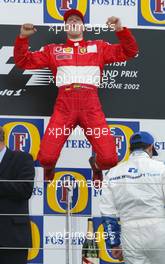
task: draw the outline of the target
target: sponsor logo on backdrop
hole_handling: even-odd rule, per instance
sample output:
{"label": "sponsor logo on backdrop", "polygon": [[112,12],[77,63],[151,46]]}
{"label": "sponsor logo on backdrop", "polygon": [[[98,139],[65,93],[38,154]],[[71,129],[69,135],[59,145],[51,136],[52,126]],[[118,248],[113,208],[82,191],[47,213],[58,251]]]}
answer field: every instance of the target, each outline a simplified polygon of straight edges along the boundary
{"label": "sponsor logo on backdrop", "polygon": [[111,252],[108,248],[106,244],[106,242],[103,236],[104,230],[104,228],[102,224],[102,220],[101,217],[95,217],[93,218],[94,232],[98,234],[100,239],[98,239],[98,246],[100,250],[99,256],[100,260],[100,264],[104,264],[117,263],[122,263],[124,264],[124,262],[120,262],[119,260],[113,258],[111,254]]}
{"label": "sponsor logo on backdrop", "polygon": [[1,4],[4,4],[2,3],[7,4],[41,4],[42,2],[42,0],[1,0]]}
{"label": "sponsor logo on backdrop", "polygon": [[138,3],[138,25],[149,26],[165,26],[165,0],[139,0]]}
{"label": "sponsor logo on backdrop", "polygon": [[[39,70],[26,70],[20,73],[22,76],[22,74],[26,76],[26,78],[24,78],[24,82],[27,82],[23,85],[26,86],[43,86],[48,85],[53,82],[54,83],[53,77],[51,71],[47,69],[41,69]],[[18,75],[18,70],[13,62],[13,46],[3,46],[0,50],[0,59],[1,57],[0,64],[0,75],[3,75],[8,77],[9,74],[14,74],[14,68],[16,68]],[[17,89],[19,90],[13,89],[3,89],[2,91],[0,87],[0,96],[19,96],[23,94],[26,90],[27,89]],[[25,80],[29,79],[28,80],[28,81]]]}
{"label": "sponsor logo on backdrop", "polygon": [[43,217],[41,216],[31,216],[30,218],[31,222],[32,238],[32,249],[29,250],[28,257],[28,263],[30,264],[35,263],[39,264],[43,264],[43,250],[39,248],[43,248]]}
{"label": "sponsor logo on backdrop", "polygon": [[13,57],[13,46],[3,46],[2,48],[1,46],[0,53],[0,58],[1,56],[0,65],[0,74],[5,74],[5,75],[9,74],[12,69],[14,68],[14,64],[13,62],[9,63],[10,58]]}
{"label": "sponsor logo on backdrop", "polygon": [[66,11],[73,8],[80,10],[83,14],[85,23],[88,23],[89,21],[89,4],[90,4],[88,0],[48,0],[44,0],[44,22],[47,23],[63,23],[63,16]]}
{"label": "sponsor logo on backdrop", "polygon": [[33,194],[32,192],[33,196],[42,196],[43,194],[43,188],[38,186],[35,186],[33,189]]}
{"label": "sponsor logo on backdrop", "polygon": [[[102,194],[102,189],[99,189],[93,188],[93,197],[100,197]],[[105,172],[109,172],[107,171],[103,171],[103,176]]]}
{"label": "sponsor logo on backdrop", "polygon": [[3,96],[11,97],[12,96],[16,96],[17,97],[22,95],[23,93],[24,91],[25,93],[25,89],[11,90],[13,89],[3,89],[5,90],[0,90],[0,94],[1,98]]}
{"label": "sponsor logo on backdrop", "polygon": [[156,141],[155,144],[155,149],[158,151],[165,151],[165,141],[158,141],[160,142]]}
{"label": "sponsor logo on backdrop", "polygon": [[42,0],[2,0],[1,3],[10,4],[41,4],[42,2]]}
{"label": "sponsor logo on backdrop", "polygon": [[135,6],[136,4],[136,0],[126,0],[128,1],[124,0],[92,0],[91,3],[92,5],[107,6],[107,5],[114,6]]}
{"label": "sponsor logo on backdrop", "polygon": [[[37,154],[39,150],[40,142],[43,135],[44,127],[44,123],[43,119],[26,119],[18,118],[20,119],[14,118],[1,118],[0,122],[0,126],[3,126],[5,133],[6,137],[5,138],[5,143],[9,148],[13,150],[26,152],[30,153],[33,157],[34,160],[36,160]],[[37,166],[37,161],[36,164]]]}
{"label": "sponsor logo on backdrop", "polygon": [[76,140],[76,139],[74,140],[67,140],[65,144],[65,148],[74,149],[89,149],[91,146],[90,142],[86,139],[80,140]]}
{"label": "sponsor logo on backdrop", "polygon": [[72,184],[72,201],[70,205],[70,213],[72,214],[89,215],[91,214],[91,187],[86,182],[91,180],[91,170],[89,169],[56,169],[56,171],[54,177],[55,181],[49,184],[45,183],[45,192],[44,196],[45,200],[44,205],[44,213],[49,214],[65,214],[67,211],[68,206],[67,199],[67,188],[68,186],[66,184],[69,180]]}
{"label": "sponsor logo on backdrop", "polygon": [[116,148],[119,160],[122,161],[124,161],[128,159],[130,153],[129,148],[129,142],[130,138],[135,132],[139,131],[140,126],[139,122],[130,121],[128,122],[113,121],[109,121],[107,122],[110,128],[111,134],[114,136],[116,144]]}
{"label": "sponsor logo on backdrop", "polygon": [[[63,249],[66,244],[66,238],[68,235],[69,234],[65,231],[61,232],[57,231],[59,232],[49,232],[49,235],[46,235],[45,238],[45,244],[46,246],[53,245],[63,246],[62,249]],[[82,246],[85,240],[84,234],[80,231],[81,232],[71,232],[69,233],[70,237],[70,241],[71,245],[76,246]]]}

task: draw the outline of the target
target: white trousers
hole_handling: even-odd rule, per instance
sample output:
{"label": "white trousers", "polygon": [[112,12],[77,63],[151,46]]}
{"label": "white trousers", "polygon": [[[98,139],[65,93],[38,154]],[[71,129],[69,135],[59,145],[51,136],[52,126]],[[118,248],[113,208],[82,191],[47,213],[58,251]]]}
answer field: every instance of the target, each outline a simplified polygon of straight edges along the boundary
{"label": "white trousers", "polygon": [[122,223],[121,234],[121,239],[122,245],[125,264],[165,264],[165,219],[161,218],[149,218],[147,219],[133,220],[126,223]]}

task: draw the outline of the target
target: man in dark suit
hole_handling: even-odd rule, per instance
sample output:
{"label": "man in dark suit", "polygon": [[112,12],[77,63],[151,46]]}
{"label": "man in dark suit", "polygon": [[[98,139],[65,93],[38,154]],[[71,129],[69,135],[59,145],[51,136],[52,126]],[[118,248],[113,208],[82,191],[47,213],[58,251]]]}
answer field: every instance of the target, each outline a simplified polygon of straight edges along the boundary
{"label": "man in dark suit", "polygon": [[4,140],[4,131],[2,127],[0,127],[0,264],[26,264],[27,262],[28,248],[32,248],[31,231],[29,216],[28,201],[32,194],[35,173],[34,168],[34,163],[32,158],[30,154],[19,151],[12,151],[8,149],[5,145]]}

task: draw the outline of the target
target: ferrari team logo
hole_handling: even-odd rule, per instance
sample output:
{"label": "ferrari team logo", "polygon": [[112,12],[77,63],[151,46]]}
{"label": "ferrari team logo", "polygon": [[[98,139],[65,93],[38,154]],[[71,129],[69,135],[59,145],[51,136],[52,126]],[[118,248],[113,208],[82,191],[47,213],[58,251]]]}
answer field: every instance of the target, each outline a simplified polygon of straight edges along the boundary
{"label": "ferrari team logo", "polygon": [[86,47],[82,47],[79,49],[79,53],[82,54],[88,53],[87,52],[87,48]]}

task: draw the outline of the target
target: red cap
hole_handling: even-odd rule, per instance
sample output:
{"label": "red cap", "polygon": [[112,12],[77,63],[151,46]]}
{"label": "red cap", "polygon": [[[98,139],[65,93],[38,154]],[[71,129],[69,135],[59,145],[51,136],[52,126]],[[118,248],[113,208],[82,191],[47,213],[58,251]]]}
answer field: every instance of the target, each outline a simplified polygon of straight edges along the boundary
{"label": "red cap", "polygon": [[79,10],[75,9],[69,9],[71,10],[66,11],[64,15],[64,21],[66,22],[69,16],[74,15],[75,15],[79,16],[82,20],[84,23],[84,19],[83,15]]}

